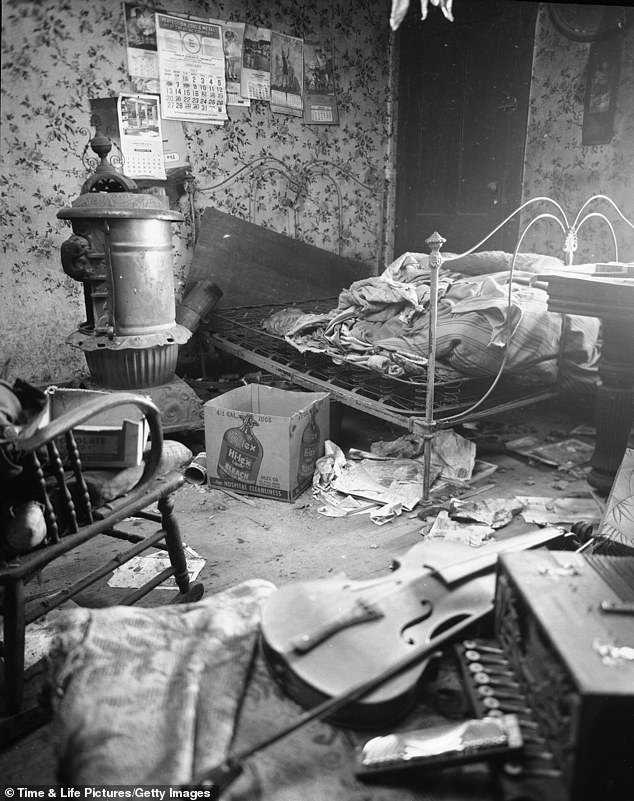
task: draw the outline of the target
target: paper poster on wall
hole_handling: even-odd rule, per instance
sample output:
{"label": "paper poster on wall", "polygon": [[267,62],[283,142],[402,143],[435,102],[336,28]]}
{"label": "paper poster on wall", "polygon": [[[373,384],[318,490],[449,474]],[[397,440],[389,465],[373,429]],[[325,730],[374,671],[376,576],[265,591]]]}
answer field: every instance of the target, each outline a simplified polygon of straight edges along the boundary
{"label": "paper poster on wall", "polygon": [[271,76],[270,92],[271,110],[275,112],[296,116],[303,116],[303,40],[298,38],[272,31],[270,54]]}
{"label": "paper poster on wall", "polygon": [[251,100],[241,95],[241,79],[245,23],[228,21],[219,21],[222,26],[223,34],[223,46],[225,58],[225,72],[227,99],[227,105],[248,107]]}
{"label": "paper poster on wall", "polygon": [[123,2],[128,72],[134,89],[138,92],[159,93],[159,73],[155,21],[155,10],[145,5],[134,2]]}
{"label": "paper poster on wall", "polygon": [[137,94],[130,95],[120,94],[118,101],[118,113],[121,147],[124,163],[124,173],[129,177],[162,180],[166,179],[160,109],[158,96]]}
{"label": "paper poster on wall", "polygon": [[271,30],[247,24],[244,32],[240,95],[249,99],[270,101],[270,58]]}
{"label": "paper poster on wall", "polygon": [[222,124],[227,118],[226,107],[225,64],[221,26],[216,23],[203,22],[157,13],[155,17],[157,41],[162,113],[165,118]]}
{"label": "paper poster on wall", "polygon": [[250,100],[240,94],[241,90],[241,80],[244,34],[246,27],[244,23],[211,19],[210,21],[219,24],[222,29],[225,64],[226,101],[228,106],[239,106],[246,107],[250,106]]}
{"label": "paper poster on wall", "polygon": [[304,122],[312,124],[338,124],[339,120],[337,107],[332,52],[331,48],[316,42],[305,41],[304,46]]}

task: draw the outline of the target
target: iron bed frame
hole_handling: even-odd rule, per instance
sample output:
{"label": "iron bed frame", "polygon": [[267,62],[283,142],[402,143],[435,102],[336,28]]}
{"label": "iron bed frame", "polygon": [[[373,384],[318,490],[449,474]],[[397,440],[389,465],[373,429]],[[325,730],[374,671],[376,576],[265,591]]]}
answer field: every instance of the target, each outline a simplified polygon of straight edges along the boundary
{"label": "iron bed frame", "polygon": [[[431,464],[431,442],[437,430],[480,419],[558,397],[559,382],[540,384],[526,380],[530,365],[524,365],[520,373],[507,370],[505,356],[494,379],[446,379],[437,367],[435,354],[438,299],[438,273],[443,260],[440,250],[445,241],[437,232],[426,240],[430,250],[429,348],[426,380],[405,380],[381,375],[365,368],[336,363],[326,354],[300,353],[283,339],[268,332],[262,326],[263,321],[278,309],[294,305],[313,313],[327,311],[336,307],[336,298],[307,300],[298,299],[296,303],[272,304],[218,309],[209,317],[208,326],[212,342],[217,348],[270,373],[312,391],[328,391],[333,400],[394,424],[422,437],[425,468],[422,504],[429,503]],[[463,256],[473,253],[515,216],[536,204],[545,205],[548,210],[535,214],[524,227],[513,254],[511,276],[525,236],[538,220],[553,220],[563,232],[567,266],[572,268],[580,228],[590,218],[599,218],[608,224],[617,261],[619,256],[614,226],[603,212],[587,210],[595,201],[606,202],[630,228],[634,227],[609,197],[595,194],[585,202],[572,222],[560,204],[548,197],[537,197],[525,202]],[[559,367],[565,350],[566,315],[562,315],[562,329],[558,350],[541,361],[556,359]]]}

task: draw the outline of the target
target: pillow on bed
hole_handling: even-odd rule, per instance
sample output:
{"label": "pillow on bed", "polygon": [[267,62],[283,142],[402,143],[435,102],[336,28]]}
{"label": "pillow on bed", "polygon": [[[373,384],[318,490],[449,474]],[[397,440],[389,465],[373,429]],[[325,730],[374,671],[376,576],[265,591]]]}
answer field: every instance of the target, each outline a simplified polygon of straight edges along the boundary
{"label": "pillow on bed", "polygon": [[[527,287],[517,287],[514,294],[521,307],[521,320],[514,327],[514,332],[506,349],[507,355],[506,369],[514,371],[530,370],[525,378],[554,381],[558,373],[557,358],[547,358],[556,355],[560,344],[562,316],[548,311],[547,296],[543,290]],[[454,346],[443,358],[451,367],[467,375],[484,377],[496,375],[506,350],[494,342],[492,335],[495,331],[490,315],[483,310],[438,317],[438,340],[442,339],[445,326],[447,326],[447,337],[453,337]],[[566,361],[578,364],[595,364],[599,325],[598,319],[568,316],[566,339]],[[503,330],[498,326],[501,342],[505,339]],[[546,359],[536,364],[532,363],[539,358]]]}
{"label": "pillow on bed", "polygon": [[[442,265],[453,271],[468,275],[479,275],[487,273],[506,271],[510,270],[513,258],[513,253],[501,251],[483,251],[453,258],[453,254],[446,254]],[[514,270],[519,270],[536,274],[562,270],[565,265],[561,259],[546,255],[527,253],[518,253],[515,262]]]}

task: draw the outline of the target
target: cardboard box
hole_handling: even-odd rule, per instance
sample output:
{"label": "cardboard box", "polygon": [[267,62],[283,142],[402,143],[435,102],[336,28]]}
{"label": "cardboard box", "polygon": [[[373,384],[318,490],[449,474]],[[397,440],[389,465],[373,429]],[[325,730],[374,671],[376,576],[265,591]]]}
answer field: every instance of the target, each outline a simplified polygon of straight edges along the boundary
{"label": "cardboard box", "polygon": [[[80,453],[83,467],[91,469],[102,468],[118,469],[135,466],[141,463],[144,449],[148,439],[149,428],[142,410],[133,404],[123,404],[94,415],[72,430]],[[95,397],[111,394],[103,391],[53,387],[47,389],[48,401],[48,419],[53,420],[91,400]],[[66,454],[62,453],[62,459],[67,462]]]}
{"label": "cardboard box", "polygon": [[316,460],[324,454],[324,441],[329,438],[329,393],[292,391],[287,391],[258,384],[250,384],[230,391],[204,404],[204,415],[208,481],[211,486],[225,488],[240,493],[292,502],[311,484]]}

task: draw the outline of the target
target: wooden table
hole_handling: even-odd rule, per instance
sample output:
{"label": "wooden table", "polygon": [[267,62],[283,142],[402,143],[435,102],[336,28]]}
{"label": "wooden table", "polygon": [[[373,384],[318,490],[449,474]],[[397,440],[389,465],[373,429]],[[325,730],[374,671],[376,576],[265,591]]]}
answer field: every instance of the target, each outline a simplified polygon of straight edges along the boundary
{"label": "wooden table", "polygon": [[601,355],[599,362],[599,381],[596,393],[595,409],[596,443],[591,462],[592,468],[588,478],[589,483],[602,492],[608,493],[623,458],[634,417],[634,279],[573,274],[540,276],[547,283],[548,307],[552,312],[598,317],[602,323]]}

